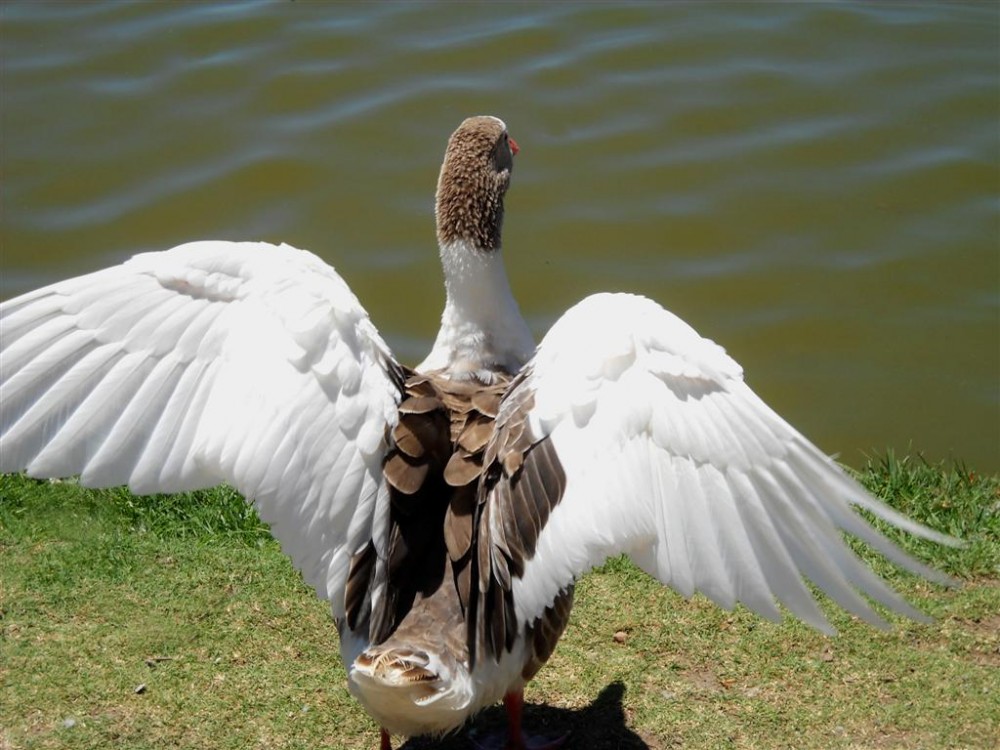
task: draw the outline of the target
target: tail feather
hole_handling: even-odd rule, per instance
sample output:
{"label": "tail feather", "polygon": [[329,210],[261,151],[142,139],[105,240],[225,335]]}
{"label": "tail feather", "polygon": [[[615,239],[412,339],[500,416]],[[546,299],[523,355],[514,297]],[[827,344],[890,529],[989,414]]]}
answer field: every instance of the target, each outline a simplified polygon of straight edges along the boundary
{"label": "tail feather", "polygon": [[[381,650],[376,648],[363,652],[355,661],[355,668],[364,672],[372,679],[382,682],[387,686],[413,686],[440,681],[441,675],[429,667],[431,660],[426,652],[403,648]],[[434,691],[433,686],[427,685],[431,695]]]}
{"label": "tail feather", "polygon": [[387,643],[361,652],[349,669],[351,690],[386,730],[393,734],[408,736],[423,734],[442,734],[458,729],[476,708],[473,704],[474,690],[466,665],[450,662],[442,656],[425,650],[404,646],[392,646]]}

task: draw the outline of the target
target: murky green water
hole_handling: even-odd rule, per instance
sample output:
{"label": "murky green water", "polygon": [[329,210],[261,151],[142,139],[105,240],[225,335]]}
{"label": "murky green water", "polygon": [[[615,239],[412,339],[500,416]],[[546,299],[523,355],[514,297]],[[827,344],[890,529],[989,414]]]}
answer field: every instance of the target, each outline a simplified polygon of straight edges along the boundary
{"label": "murky green water", "polygon": [[433,187],[447,135],[468,114],[500,114],[522,147],[509,199],[505,240],[512,285],[539,336],[567,306],[592,290],[630,290],[650,295],[723,345],[745,366],[750,385],[825,449],[856,465],[873,449],[920,450],[933,459],[955,456],[984,472],[1000,469],[1000,8],[996,3],[574,5],[322,4],[302,1],[227,5],[116,3],[8,3],[2,5],[2,296],[121,260],[132,253],[201,238],[282,240],[318,252],[348,279],[400,356],[415,362],[431,343],[442,302],[432,220]]}

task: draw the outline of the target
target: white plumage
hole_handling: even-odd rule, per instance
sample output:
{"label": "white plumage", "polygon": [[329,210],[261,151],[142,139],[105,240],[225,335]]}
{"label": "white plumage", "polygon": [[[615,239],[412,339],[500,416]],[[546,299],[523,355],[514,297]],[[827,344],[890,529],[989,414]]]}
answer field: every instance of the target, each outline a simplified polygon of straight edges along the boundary
{"label": "white plumage", "polygon": [[700,591],[727,610],[739,601],[770,620],[780,618],[776,600],[823,632],[833,632],[802,580],[804,574],[845,608],[878,626],[885,623],[852,587],[917,620],[923,617],[887,588],[842,542],[841,529],[856,534],[904,567],[941,583],[948,579],[905,555],[850,510],[851,502],[908,531],[948,544],[950,539],[911,522],[873,497],[768,407],[743,383],[742,370],[722,349],[649,299],[621,294],[599,294],[583,300],[558,320],[541,343],[522,387],[535,392],[529,422],[535,435],[550,437],[567,475],[567,489],[540,535],[536,554],[513,589],[519,614],[526,619],[543,609],[568,580],[624,550],[646,571],[687,597]]}
{"label": "white plumage", "polygon": [[381,493],[385,426],[394,423],[399,394],[389,375],[390,353],[342,278],[315,256],[293,248],[262,243],[195,242],[164,252],[139,255],[121,265],[38,290],[0,305],[0,472],[24,470],[36,477],[81,475],[82,484],[97,487],[127,484],[135,493],[178,492],[229,483],[253,501],[309,585],[332,603],[335,618],[343,615],[343,588],[350,554],[368,539]]}

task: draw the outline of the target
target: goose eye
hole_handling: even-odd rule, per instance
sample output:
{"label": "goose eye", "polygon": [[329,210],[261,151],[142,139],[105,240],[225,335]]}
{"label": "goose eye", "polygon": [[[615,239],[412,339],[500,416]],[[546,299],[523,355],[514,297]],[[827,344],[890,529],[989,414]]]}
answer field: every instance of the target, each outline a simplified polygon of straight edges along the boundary
{"label": "goose eye", "polygon": [[512,168],[513,160],[513,154],[517,152],[517,147],[513,145],[513,141],[504,133],[501,138],[497,141],[492,153],[492,159],[493,165],[497,172],[501,172]]}

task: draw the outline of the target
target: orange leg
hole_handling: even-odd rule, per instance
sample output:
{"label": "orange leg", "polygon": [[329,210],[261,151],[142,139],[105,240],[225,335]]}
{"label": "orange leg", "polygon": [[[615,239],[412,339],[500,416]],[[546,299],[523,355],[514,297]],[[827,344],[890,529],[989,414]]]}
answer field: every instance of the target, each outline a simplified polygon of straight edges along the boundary
{"label": "orange leg", "polygon": [[525,744],[522,729],[523,702],[523,690],[507,693],[504,697],[504,706],[506,710],[508,730],[507,749],[512,750],[524,750]]}
{"label": "orange leg", "polygon": [[524,736],[522,728],[523,704],[523,690],[507,693],[504,697],[504,705],[507,713],[508,735],[505,750],[557,750],[563,746],[569,734],[550,741],[534,741]]}

